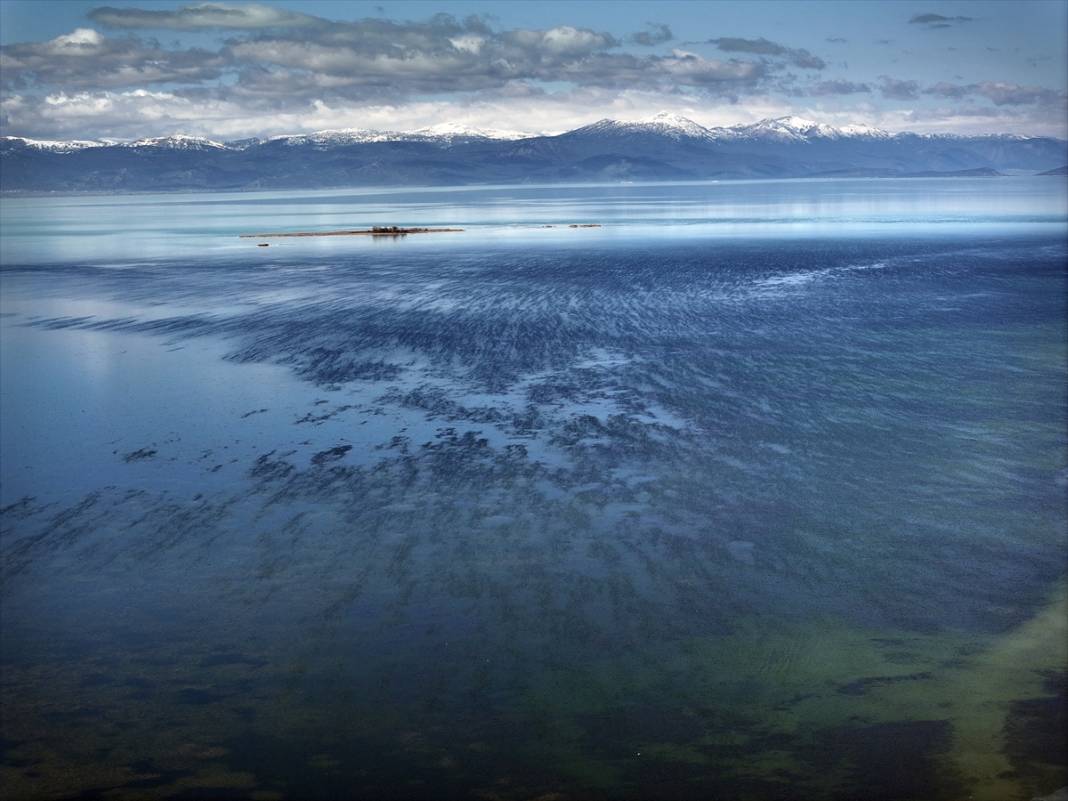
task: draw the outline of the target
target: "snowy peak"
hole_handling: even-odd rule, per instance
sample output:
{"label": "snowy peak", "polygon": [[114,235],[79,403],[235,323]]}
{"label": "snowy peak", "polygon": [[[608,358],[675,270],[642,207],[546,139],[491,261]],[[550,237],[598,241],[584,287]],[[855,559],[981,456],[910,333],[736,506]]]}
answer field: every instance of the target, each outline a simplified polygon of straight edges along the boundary
{"label": "snowy peak", "polygon": [[5,147],[22,147],[58,153],[68,153],[88,148],[105,146],[110,143],[93,140],[71,140],[67,141],[53,140],[42,140],[11,136],[2,136],[0,140]]}
{"label": "snowy peak", "polygon": [[306,134],[285,135],[272,137],[264,141],[281,143],[293,146],[310,145],[322,148],[358,144],[385,142],[427,142],[447,145],[458,141],[475,140],[510,140],[524,138],[530,134],[504,130],[475,128],[456,123],[442,123],[413,131],[387,131],[367,129],[329,129]]}
{"label": "snowy peak", "polygon": [[846,136],[869,137],[883,139],[891,138],[893,135],[884,130],[863,124],[848,124],[837,129],[842,135]]}
{"label": "snowy peak", "polygon": [[472,139],[511,141],[528,137],[531,134],[506,130],[474,127],[452,122],[445,122],[422,128],[412,132],[412,136],[431,140],[438,139],[448,141]]}
{"label": "snowy peak", "polygon": [[834,129],[829,126],[822,126],[821,124],[809,119],[791,115],[763,121],[765,123],[778,129],[789,130],[797,132],[806,132],[822,128],[832,130]]}
{"label": "snowy peak", "polygon": [[706,139],[711,137],[711,132],[706,128],[688,118],[669,112],[661,112],[637,123],[667,135],[680,138],[685,137]]}
{"label": "snowy peak", "polygon": [[146,147],[159,148],[171,150],[225,150],[229,149],[226,145],[206,138],[179,134],[169,136],[146,138],[141,139],[125,144],[126,147],[139,148]]}
{"label": "snowy peak", "polygon": [[816,138],[838,138],[844,135],[842,131],[834,127],[797,116],[787,116],[779,118],[767,119],[748,125],[734,126],[729,129],[738,137],[749,138],[771,139],[781,141],[804,141]]}
{"label": "snowy peak", "polygon": [[68,153],[90,148],[111,147],[138,148],[159,148],[171,150],[226,150],[231,149],[226,145],[206,138],[179,134],[169,136],[145,138],[130,142],[118,142],[114,140],[72,140],[66,141],[30,139],[23,137],[5,136],[0,139],[5,146],[19,146],[39,150],[60,153]]}
{"label": "snowy peak", "polygon": [[639,121],[628,122],[609,119],[602,119],[594,123],[574,130],[565,135],[575,134],[584,136],[603,135],[618,137],[649,135],[664,136],[675,140],[694,139],[708,140],[715,138],[713,133],[708,129],[689,119],[669,112],[661,112],[653,116]]}
{"label": "snowy peak", "polygon": [[291,146],[311,145],[322,148],[372,142],[391,141],[401,135],[394,132],[386,132],[349,128],[347,129],[330,129],[318,131],[311,133],[274,136],[263,141],[268,142],[276,142]]}
{"label": "snowy peak", "polygon": [[710,129],[718,139],[731,140],[753,140],[772,141],[784,143],[803,143],[820,140],[867,138],[889,139],[895,135],[874,127],[862,124],[851,124],[840,127],[836,127],[801,117],[792,115],[776,118],[770,118],[749,124]]}
{"label": "snowy peak", "polygon": [[683,129],[690,128],[703,128],[690,119],[678,114],[672,112],[662,111],[654,115],[639,121],[644,124],[659,124]]}
{"label": "snowy peak", "polygon": [[839,128],[802,117],[790,116],[765,119],[755,123],[725,127],[708,128],[690,119],[674,113],[661,112],[655,115],[636,122],[628,122],[604,119],[568,133],[587,136],[604,135],[617,137],[638,134],[663,136],[676,140],[701,140],[722,142],[752,140],[771,141],[785,143],[802,143],[818,140],[864,137],[886,139],[895,135],[870,126],[858,124],[847,125]]}

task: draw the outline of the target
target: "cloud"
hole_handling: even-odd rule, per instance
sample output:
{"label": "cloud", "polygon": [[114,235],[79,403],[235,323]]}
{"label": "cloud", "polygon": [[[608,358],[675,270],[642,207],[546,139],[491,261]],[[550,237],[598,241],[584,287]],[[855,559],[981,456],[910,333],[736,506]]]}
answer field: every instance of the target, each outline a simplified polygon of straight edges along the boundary
{"label": "cloud", "polygon": [[1022,85],[1008,82],[988,81],[972,84],[952,84],[945,82],[939,82],[923,90],[923,93],[949,99],[960,99],[968,97],[983,97],[997,106],[1012,106],[1043,105],[1054,106],[1063,105],[1066,97],[1065,93],[1043,87]]}
{"label": "cloud", "polygon": [[790,48],[764,38],[750,39],[734,37],[722,37],[715,39],[711,39],[706,42],[715,45],[724,52],[735,52],[786,58],[792,64],[798,67],[808,69],[822,69],[826,67],[826,62],[804,49]]}
{"label": "cloud", "polygon": [[605,116],[620,119],[642,119],[662,110],[673,111],[707,126],[731,125],[796,114],[836,125],[859,123],[884,129],[979,133],[997,131],[1065,137],[1064,111],[1046,106],[997,107],[992,105],[902,110],[878,109],[866,101],[846,110],[799,108],[791,102],[764,97],[752,97],[743,105],[704,102],[691,96],[636,89],[580,88],[552,91],[504,88],[495,92],[463,98],[404,100],[389,98],[366,102],[310,100],[279,109],[234,97],[225,99],[205,90],[144,90],[85,92],[56,92],[45,98],[6,92],[0,102],[0,129],[37,138],[135,138],[183,132],[221,140],[349,127],[385,130],[412,130],[449,120],[476,127],[526,130],[533,132],[563,132]]}
{"label": "cloud", "polygon": [[283,9],[256,4],[233,5],[224,3],[204,3],[196,5],[183,6],[176,10],[154,10],[134,8],[117,8],[105,6],[92,9],[88,14],[89,19],[103,26],[117,28],[192,31],[208,29],[248,30],[278,27],[304,27],[330,24],[325,19]]}
{"label": "cloud", "polygon": [[840,44],[844,44],[848,42],[847,38],[839,37],[828,37],[824,40],[829,43]]}
{"label": "cloud", "polygon": [[823,96],[844,95],[860,93],[870,93],[871,89],[870,85],[866,83],[858,83],[845,80],[828,80],[816,84],[808,90],[807,94],[814,96]]}
{"label": "cloud", "polygon": [[946,82],[939,82],[923,90],[924,94],[940,96],[940,97],[957,99],[965,97],[972,93],[972,87],[953,84]]}
{"label": "cloud", "polygon": [[68,34],[58,36],[45,44],[60,54],[66,53],[71,54],[87,53],[100,46],[103,40],[100,34],[93,29],[79,28]]}
{"label": "cloud", "polygon": [[[298,32],[283,31],[265,32],[230,42],[228,51],[241,68],[238,86],[268,94],[273,83],[279,96],[326,90],[333,96],[354,97],[361,95],[485,91],[518,81],[643,88],[654,87],[667,92],[687,86],[728,97],[756,88],[768,74],[762,61],[736,59],[716,60],[677,50],[668,55],[638,55],[619,51],[622,42],[608,33],[573,26],[495,31],[478,16],[461,20],[442,14],[423,22],[399,22],[381,19],[368,19]],[[645,30],[652,40],[668,35],[668,29]]]}
{"label": "cloud", "polygon": [[646,30],[633,33],[627,37],[627,41],[636,44],[644,46],[653,46],[664,43],[673,39],[674,37],[672,32],[668,25],[660,23],[651,23],[646,23]]}
{"label": "cloud", "polygon": [[656,91],[583,88],[557,91],[513,92],[506,89],[465,99],[412,100],[403,103],[391,98],[368,102],[328,102],[316,99],[282,110],[251,104],[244,98],[223,99],[200,91],[151,91],[57,92],[45,98],[6,94],[0,104],[0,125],[28,136],[42,138],[85,138],[91,130],[92,136],[129,139],[180,132],[223,140],[347,127],[386,130],[413,130],[448,120],[477,127],[557,133],[584,125],[606,114],[620,119],[639,119],[667,109],[710,125],[750,122],[759,117],[784,115],[789,110],[781,105],[746,107],[695,103],[693,98]]}
{"label": "cloud", "polygon": [[[376,18],[334,21],[260,4],[192,3],[177,9],[100,7],[91,12],[92,22],[51,39],[0,46],[0,126],[6,132],[49,138],[105,136],[128,138],[181,131],[223,138],[339,127],[413,128],[455,118],[486,127],[562,130],[604,115],[635,119],[668,108],[709,123],[740,122],[792,113],[888,127],[905,126],[904,109],[875,109],[881,98],[932,105],[940,98],[962,107],[1019,113],[1021,129],[1030,121],[1052,127],[1051,109],[1064,108],[1063,92],[1005,82],[966,83],[963,79],[929,85],[883,76],[878,82],[843,71],[845,77],[816,81],[827,64],[809,51],[762,38],[726,37],[710,40],[720,51],[715,58],[684,49],[645,51],[673,39],[669,26],[653,22],[625,36],[577,25],[503,28],[486,17],[439,15],[416,20]],[[830,109],[797,109],[786,98],[828,98]],[[153,29],[199,32],[196,38],[167,36],[167,45],[152,37]],[[954,120],[983,120],[962,110]],[[1009,125],[1007,113],[996,117],[1002,129]],[[705,116],[685,111],[704,108]]]}
{"label": "cloud", "polygon": [[901,119],[902,126],[909,129],[924,129],[934,132],[947,132],[978,135],[1000,132],[1015,133],[1031,136],[1050,136],[1063,139],[1066,135],[1065,126],[1065,108],[1063,104],[1058,108],[1039,106],[1022,108],[1002,108],[986,105],[982,106],[972,105],[914,109],[904,113]]}
{"label": "cloud", "polygon": [[0,47],[0,85],[6,88],[19,88],[60,86],[66,89],[114,87],[163,83],[196,83],[218,79],[228,62],[227,54],[194,48],[188,49],[166,50],[153,40],[144,40],[131,36],[109,38],[90,28],[81,28],[43,42],[14,44]]}
{"label": "cloud", "polygon": [[896,100],[909,100],[917,98],[919,90],[919,82],[912,80],[902,80],[883,75],[880,79],[879,91],[884,98]]}
{"label": "cloud", "polygon": [[978,84],[978,93],[998,106],[1007,105],[1054,104],[1065,101],[1065,93],[1036,86],[1025,86],[1012,83],[987,81]]}
{"label": "cloud", "polygon": [[[763,89],[769,66],[761,59],[715,59],[681,51],[642,55],[622,51],[623,42],[607,32],[565,24],[543,29],[518,28],[499,31],[478,15],[460,19],[443,13],[421,21],[400,21],[378,18],[291,27],[291,14],[271,7],[206,4],[173,11],[97,8],[93,17],[113,25],[189,28],[228,25],[235,31],[217,50],[165,48],[158,41],[130,33],[108,37],[89,27],[46,41],[0,47],[4,86],[17,90],[73,91],[168,84],[185,87],[214,87],[215,97],[248,98],[283,109],[315,99],[333,102],[426,94],[494,91],[521,84],[554,83],[578,86],[650,88],[665,92],[691,90],[731,100]],[[652,22],[631,40],[657,44],[672,36],[669,27]]]}
{"label": "cloud", "polygon": [[962,16],[955,16],[949,17],[934,13],[916,14],[908,20],[909,24],[920,24],[927,25],[932,28],[941,28],[950,27],[954,24],[966,23],[974,20],[974,17]]}

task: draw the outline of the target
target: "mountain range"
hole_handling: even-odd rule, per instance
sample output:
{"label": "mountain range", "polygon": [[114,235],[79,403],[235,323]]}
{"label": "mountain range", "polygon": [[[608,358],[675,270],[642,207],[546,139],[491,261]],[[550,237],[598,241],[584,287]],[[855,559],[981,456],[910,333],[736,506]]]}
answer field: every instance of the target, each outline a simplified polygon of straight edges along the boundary
{"label": "mountain range", "polygon": [[409,132],[349,129],[221,142],[181,134],[126,142],[85,140],[56,141],[7,136],[0,138],[0,189],[7,191],[156,191],[195,189],[315,188],[372,185],[423,185],[681,180],[800,177],[994,175],[1011,172],[1056,174],[1068,161],[1068,142],[1061,139],[1012,135],[967,136],[947,134],[891,133],[863,125],[833,126],[791,116],[731,127],[707,128],[679,115],[663,113],[639,122],[604,120],[560,134],[534,136],[508,131],[473,129],[448,123]]}

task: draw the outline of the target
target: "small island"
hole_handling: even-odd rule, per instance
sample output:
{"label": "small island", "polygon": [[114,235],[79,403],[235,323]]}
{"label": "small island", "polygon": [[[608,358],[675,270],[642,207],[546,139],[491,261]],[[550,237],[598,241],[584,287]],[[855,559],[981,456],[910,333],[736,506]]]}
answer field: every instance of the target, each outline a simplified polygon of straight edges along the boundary
{"label": "small island", "polygon": [[417,227],[407,228],[395,226],[375,226],[369,229],[360,229],[316,232],[285,232],[246,234],[238,235],[242,238],[298,237],[335,236],[377,236],[398,237],[410,234],[429,233],[462,232],[463,228],[431,228]]}

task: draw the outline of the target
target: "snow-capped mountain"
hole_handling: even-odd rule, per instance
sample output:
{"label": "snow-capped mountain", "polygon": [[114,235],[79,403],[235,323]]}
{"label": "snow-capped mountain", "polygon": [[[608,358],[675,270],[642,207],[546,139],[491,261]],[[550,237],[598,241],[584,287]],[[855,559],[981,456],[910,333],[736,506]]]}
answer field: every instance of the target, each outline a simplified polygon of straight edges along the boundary
{"label": "snow-capped mountain", "polygon": [[840,134],[846,136],[868,137],[880,139],[887,139],[894,135],[884,130],[863,124],[848,124],[837,129]]}
{"label": "snow-capped mountain", "polygon": [[12,146],[30,148],[36,150],[58,153],[67,153],[88,148],[106,146],[110,143],[104,141],[90,140],[69,140],[65,141],[55,140],[43,140],[12,136],[2,136],[0,140],[4,146]]}
{"label": "snow-capped mountain", "polygon": [[452,122],[445,122],[418,129],[410,134],[414,137],[451,141],[467,139],[476,140],[480,139],[512,141],[529,137],[531,134],[517,131],[474,127]]}
{"label": "snow-capped mountain", "polygon": [[709,128],[678,114],[662,113],[634,121],[605,119],[558,135],[530,135],[444,123],[412,131],[344,129],[226,142],[180,134],[121,143],[80,140],[69,142],[6,137],[0,142],[0,187],[6,190],[137,190],[343,187],[535,182],[696,180],[741,178],[994,176],[1007,171],[1037,173],[1061,167],[1068,161],[1068,142],[1042,137],[893,133],[859,124],[836,126],[792,115],[740,125]]}
{"label": "snow-capped mountain", "polygon": [[321,148],[326,148],[389,141],[396,141],[405,137],[403,133],[391,131],[381,131],[350,128],[348,129],[328,129],[310,133],[281,135],[269,137],[260,141],[264,143],[276,143],[291,146],[300,146],[309,145]]}
{"label": "snow-capped mountain", "polygon": [[321,148],[385,142],[423,142],[447,144],[464,141],[483,140],[493,140],[510,141],[530,136],[522,132],[476,128],[454,123],[441,123],[412,131],[400,131],[365,129],[330,129],[311,133],[274,136],[262,141],[280,143],[291,146],[304,146],[309,145]]}
{"label": "snow-capped mountain", "polygon": [[229,149],[227,145],[207,138],[180,134],[175,134],[168,136],[145,138],[139,139],[132,142],[124,143],[120,146],[132,148],[161,148],[171,150],[225,150]]}
{"label": "snow-capped mountain", "polygon": [[660,136],[675,140],[703,140],[713,142],[756,140],[799,143],[815,140],[861,137],[886,139],[895,135],[874,127],[861,124],[854,124],[838,127],[795,116],[766,119],[754,123],[723,127],[706,127],[686,117],[668,112],[661,112],[651,117],[636,121],[624,121],[604,119],[569,132],[574,135],[620,137],[635,136]]}
{"label": "snow-capped mountain", "polygon": [[837,127],[796,116],[786,116],[781,118],[766,119],[750,124],[711,129],[724,138],[755,140],[765,140],[797,143],[819,140],[861,137],[888,139],[892,134],[867,125],[855,124]]}
{"label": "snow-capped mountain", "polygon": [[686,140],[703,140],[710,141],[716,138],[713,131],[685,117],[667,112],[661,112],[651,117],[635,121],[622,121],[605,118],[586,126],[567,132],[564,136],[589,137],[608,137],[617,138],[638,136],[647,137],[663,137],[677,141]]}

